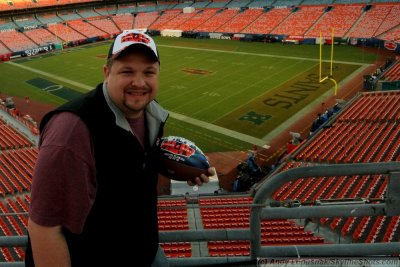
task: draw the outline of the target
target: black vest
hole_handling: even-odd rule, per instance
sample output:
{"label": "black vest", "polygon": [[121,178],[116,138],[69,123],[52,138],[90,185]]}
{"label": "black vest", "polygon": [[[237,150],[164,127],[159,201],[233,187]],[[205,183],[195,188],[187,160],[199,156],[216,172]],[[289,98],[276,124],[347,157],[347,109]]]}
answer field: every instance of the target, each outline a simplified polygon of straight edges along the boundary
{"label": "black vest", "polygon": [[[80,98],[68,103],[49,113],[44,117],[40,125],[41,131],[54,114],[63,111],[70,111],[81,117],[88,127],[93,143],[97,174],[96,178],[98,184],[95,202],[85,223],[84,229],[81,234],[74,234],[63,228],[69,249],[73,267],[105,266],[150,266],[158,248],[157,193],[157,186],[158,168],[157,164],[158,146],[150,147],[148,139],[144,152],[139,142],[131,133],[115,125],[115,116],[107,104],[102,91],[101,83],[97,88]],[[162,137],[163,124],[160,125],[158,138]],[[31,253],[28,245],[27,259]]]}

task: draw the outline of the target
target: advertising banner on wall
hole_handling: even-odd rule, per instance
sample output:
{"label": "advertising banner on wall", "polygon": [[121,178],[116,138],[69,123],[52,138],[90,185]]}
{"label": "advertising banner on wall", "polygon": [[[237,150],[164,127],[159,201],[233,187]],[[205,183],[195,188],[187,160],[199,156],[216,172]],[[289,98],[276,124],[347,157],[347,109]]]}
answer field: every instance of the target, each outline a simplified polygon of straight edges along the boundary
{"label": "advertising banner on wall", "polygon": [[384,46],[387,50],[396,51],[398,48],[398,44],[396,42],[390,41],[386,41],[384,42]]}
{"label": "advertising banner on wall", "polygon": [[31,49],[30,49],[23,51],[22,56],[32,56],[36,55],[40,53],[45,53],[53,51],[55,48],[54,44],[50,44],[48,45],[39,47]]}
{"label": "advertising banner on wall", "polygon": [[223,39],[228,40],[232,39],[232,34],[220,33],[209,33],[210,40],[211,39]]}

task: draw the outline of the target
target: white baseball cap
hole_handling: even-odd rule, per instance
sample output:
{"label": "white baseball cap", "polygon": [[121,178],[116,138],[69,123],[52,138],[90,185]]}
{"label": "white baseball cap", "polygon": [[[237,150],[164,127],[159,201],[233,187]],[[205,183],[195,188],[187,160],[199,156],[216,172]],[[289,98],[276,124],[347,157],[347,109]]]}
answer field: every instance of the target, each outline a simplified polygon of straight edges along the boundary
{"label": "white baseball cap", "polygon": [[118,35],[111,46],[109,50],[108,57],[106,58],[115,58],[119,56],[121,52],[132,45],[142,45],[148,47],[153,53],[157,61],[160,62],[157,48],[155,43],[153,39],[147,34],[142,31],[136,30],[125,30],[120,34]]}

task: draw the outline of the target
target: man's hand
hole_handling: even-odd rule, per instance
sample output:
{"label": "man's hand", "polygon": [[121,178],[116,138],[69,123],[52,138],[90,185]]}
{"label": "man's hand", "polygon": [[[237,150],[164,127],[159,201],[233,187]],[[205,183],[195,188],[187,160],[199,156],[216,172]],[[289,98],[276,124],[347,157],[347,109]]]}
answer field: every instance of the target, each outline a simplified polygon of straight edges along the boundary
{"label": "man's hand", "polygon": [[192,180],[188,180],[187,182],[189,186],[194,186],[196,184],[200,186],[201,185],[204,183],[208,183],[209,181],[209,177],[212,176],[216,175],[216,169],[214,167],[210,167],[208,170],[208,176],[204,174],[201,174],[201,176],[194,179],[194,181]]}

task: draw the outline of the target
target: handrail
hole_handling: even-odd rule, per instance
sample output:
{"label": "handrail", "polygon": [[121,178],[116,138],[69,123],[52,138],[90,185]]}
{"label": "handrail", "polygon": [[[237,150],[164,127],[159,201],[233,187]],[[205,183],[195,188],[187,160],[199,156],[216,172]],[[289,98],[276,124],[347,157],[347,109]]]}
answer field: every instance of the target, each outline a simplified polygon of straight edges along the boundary
{"label": "handrail", "polygon": [[[300,218],[343,217],[387,215],[391,216],[400,214],[399,202],[400,198],[400,162],[387,162],[385,163],[369,163],[321,165],[296,168],[276,174],[264,181],[255,194],[251,208],[249,229],[230,229],[174,231],[160,232],[160,242],[167,242],[229,240],[250,240],[250,256],[230,257],[205,257],[175,258],[169,259],[170,266],[195,266],[217,264],[240,264],[253,263],[260,257],[312,257],[392,255],[400,252],[400,242],[366,244],[364,243],[342,244],[304,245],[272,246],[261,246],[261,219],[281,219]],[[361,175],[370,175],[372,174],[384,174],[389,176],[388,188],[386,197],[376,203],[357,204],[334,202],[324,205],[285,207],[271,207],[273,193],[285,183],[301,178]],[[0,238],[0,247],[26,246],[27,236],[9,236]],[[14,262],[12,263],[0,263],[0,267],[24,267],[24,262]]]}
{"label": "handrail", "polygon": [[[345,209],[343,205],[335,206],[322,206],[300,207],[289,209],[286,211],[268,206],[264,209],[261,204],[268,204],[272,199],[271,197],[274,191],[281,187],[284,183],[302,178],[340,176],[379,174],[390,174],[400,172],[400,162],[383,162],[377,163],[328,164],[290,169],[275,175],[265,180],[255,195],[250,215],[250,230],[251,234],[250,245],[251,250],[250,255],[253,260],[260,256],[269,255],[268,249],[261,250],[261,219],[290,218],[313,217],[333,217],[338,214],[342,217],[346,217],[355,216],[354,211],[359,216],[379,215],[378,214],[386,215],[386,209],[392,209],[390,201],[384,204],[380,203],[367,205],[365,204],[360,204],[349,206]],[[352,245],[352,249],[344,249],[344,255],[362,255],[366,253],[365,250],[357,249],[357,245]],[[335,248],[330,250],[330,255],[339,254],[339,248],[345,245],[329,245]],[[318,255],[318,250],[322,246],[314,246],[308,248],[314,255]],[[390,244],[400,251],[400,242],[393,242]],[[368,245],[372,249],[368,251],[371,255],[380,251],[375,251],[374,246]],[[279,214],[279,211],[285,212],[284,215]],[[325,216],[329,213],[333,216]],[[329,212],[323,212],[328,209]],[[386,198],[390,200],[390,196]],[[276,209],[276,213],[272,211]],[[304,216],[300,216],[304,212]]]}

